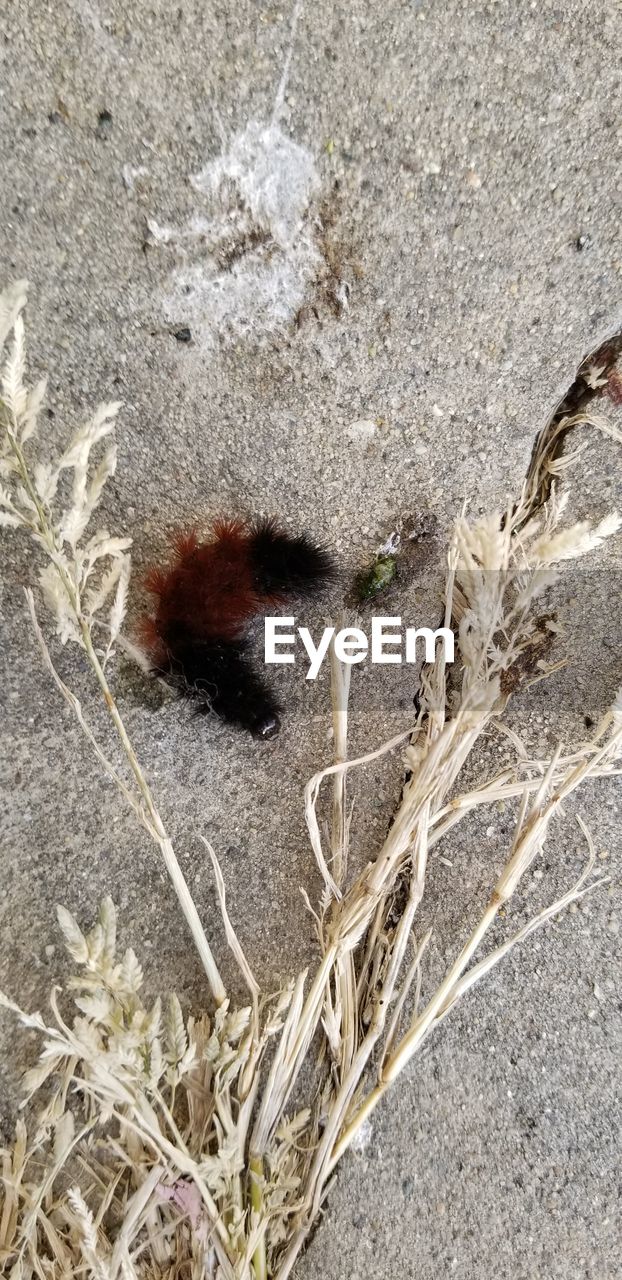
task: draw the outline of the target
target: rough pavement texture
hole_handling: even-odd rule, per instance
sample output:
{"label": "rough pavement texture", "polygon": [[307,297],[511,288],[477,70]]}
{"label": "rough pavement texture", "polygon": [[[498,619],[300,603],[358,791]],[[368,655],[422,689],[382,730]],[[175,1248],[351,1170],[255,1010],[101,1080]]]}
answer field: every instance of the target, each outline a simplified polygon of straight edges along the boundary
{"label": "rough pavement texture", "polygon": [[[164,547],[169,526],[222,511],[267,511],[330,540],[347,575],[406,517],[424,516],[438,531],[393,600],[408,620],[434,621],[442,535],[466,496],[475,511],[500,503],[520,485],[542,416],[615,313],[621,289],[619,121],[615,108],[619,11],[613,0],[594,11],[584,3],[436,5],[419,0],[336,6],[321,0],[301,12],[280,125],[285,135],[310,151],[320,185],[306,216],[321,263],[294,324],[262,340],[222,343],[170,307],[171,279],[181,249],[154,240],[147,224],[184,228],[204,210],[189,181],[251,121],[270,122],[289,43],[290,13],[270,4],[75,0],[48,6],[24,0],[3,7],[1,30],[2,280],[26,275],[32,283],[29,329],[33,365],[50,373],[50,447],[63,443],[66,425],[100,398],[123,398],[119,471],[103,506],[109,528],[133,533],[137,574]],[[297,1273],[308,1277],[535,1278],[609,1280],[619,1258],[614,1101],[620,1035],[614,984],[621,911],[613,884],[513,956],[446,1024],[377,1116],[367,1150],[348,1158],[330,1196],[325,1219]],[[42,1004],[52,979],[64,973],[52,907],[60,899],[86,921],[107,890],[122,907],[124,937],[144,956],[151,986],[174,987],[188,1004],[201,999],[201,975],[152,850],[104,780],[43,672],[26,623],[21,588],[35,573],[31,553],[13,539],[4,563],[2,681],[7,822],[2,865],[1,986],[27,1006]],[[212,882],[195,832],[207,832],[223,860],[234,920],[256,970],[266,983],[312,955],[312,934],[297,886],[318,889],[302,822],[301,787],[327,755],[327,678],[308,688],[299,667],[274,674],[292,703],[281,737],[262,748],[222,728],[193,720],[122,664],[117,681],[120,705],[174,836],[198,905],[223,947]],[[582,731],[583,714],[600,715],[620,679],[619,654],[603,621],[617,581],[615,560],[606,579],[576,578],[574,673],[526,693],[514,720],[537,750]],[[497,845],[511,824],[485,816],[460,832],[434,876],[431,907],[437,960],[452,955],[484,897]],[[352,749],[372,745],[409,724],[414,674],[404,667],[353,679]],[[396,760],[356,780],[355,856],[362,864],[384,831],[401,782]],[[620,791],[609,782],[586,790],[579,804],[608,870],[619,850]],[[584,855],[571,812],[557,827],[545,861],[551,875],[526,887],[530,907],[572,876]],[[581,500],[620,505],[620,454],[594,443]],[[1,1075],[11,1117],[20,1067],[33,1049],[6,1024]],[[262,245],[237,233],[220,266],[244,271]],[[61,661],[97,726],[102,718],[76,656]],[[201,238],[184,251],[201,268]],[[339,592],[315,616],[339,607]]]}

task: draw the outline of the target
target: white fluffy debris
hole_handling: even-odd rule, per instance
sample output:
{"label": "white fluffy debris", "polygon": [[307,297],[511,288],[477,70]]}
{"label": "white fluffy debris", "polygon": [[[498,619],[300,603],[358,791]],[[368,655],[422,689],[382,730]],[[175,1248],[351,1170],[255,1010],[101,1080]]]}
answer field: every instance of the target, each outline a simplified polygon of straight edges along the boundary
{"label": "white fluffy debris", "polygon": [[310,201],[319,186],[313,158],[310,151],[286,136],[278,125],[265,125],[252,121],[233,138],[230,149],[208,164],[190,180],[195,189],[218,202],[225,217],[239,204],[253,225],[269,233],[277,245],[286,251],[292,248],[301,231]]}
{"label": "white fluffy debris", "polygon": [[373,1137],[373,1128],[371,1120],[368,1118],[363,1121],[354,1136],[350,1144],[351,1150],[357,1154],[362,1155],[370,1145]]}
{"label": "white fluffy debris", "polygon": [[312,152],[289,138],[278,125],[251,121],[231,139],[230,146],[190,179],[192,187],[205,201],[182,228],[164,227],[152,219],[148,224],[153,241],[174,249],[177,257],[164,307],[168,321],[192,324],[193,332],[208,341],[217,337],[231,342],[243,337],[259,338],[284,326],[292,320],[303,303],[308,282],[316,275],[320,259],[309,209],[320,185]]}

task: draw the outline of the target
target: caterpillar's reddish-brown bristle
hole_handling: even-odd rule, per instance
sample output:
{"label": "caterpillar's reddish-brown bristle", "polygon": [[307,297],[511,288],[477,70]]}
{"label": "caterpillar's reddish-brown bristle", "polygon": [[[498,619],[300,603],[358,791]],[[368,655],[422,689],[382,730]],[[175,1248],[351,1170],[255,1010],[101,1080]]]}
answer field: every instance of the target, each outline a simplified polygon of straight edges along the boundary
{"label": "caterpillar's reddish-brown bristle", "polygon": [[246,524],[242,519],[226,518],[218,518],[214,520],[212,527],[214,538],[220,543],[232,546],[240,546],[244,544],[248,545],[249,537],[249,532]]}
{"label": "caterpillar's reddish-brown bristle", "polygon": [[160,596],[164,590],[168,574],[166,570],[156,567],[151,567],[145,575],[144,580],[145,589],[152,595]]}
{"label": "caterpillar's reddish-brown bristle", "polygon": [[250,559],[248,530],[242,520],[220,519],[214,522],[212,540],[201,542],[195,529],[180,529],[173,537],[174,560],[168,568],[152,568],[146,578],[146,587],[158,600],[151,633],[147,633],[149,647],[165,645],[172,651],[178,634],[193,634],[198,641],[231,640],[240,638],[248,621],[261,607],[261,598],[256,589]]}
{"label": "caterpillar's reddish-brown bristle", "polygon": [[181,561],[195,552],[199,545],[199,538],[196,529],[193,528],[189,529],[180,529],[173,534],[172,543],[177,559]]}
{"label": "caterpillar's reddish-brown bristle", "polygon": [[136,638],[139,644],[148,655],[155,668],[165,668],[168,659],[167,651],[158,632],[155,619],[151,617],[144,617],[137,623]]}

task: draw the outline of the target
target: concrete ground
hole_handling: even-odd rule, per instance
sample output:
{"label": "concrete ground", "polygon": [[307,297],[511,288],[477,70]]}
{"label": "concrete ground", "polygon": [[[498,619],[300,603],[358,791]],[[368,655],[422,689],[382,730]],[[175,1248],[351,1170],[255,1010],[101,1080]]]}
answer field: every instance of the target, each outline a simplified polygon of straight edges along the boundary
{"label": "concrete ground", "polygon": [[[520,486],[542,417],[620,307],[619,5],[428,2],[424,0],[309,4],[301,9],[286,83],[291,13],[267,2],[63,0],[8,2],[0,16],[1,277],[31,279],[29,327],[32,366],[49,372],[49,448],[59,449],[68,424],[100,399],[122,399],[118,472],[102,508],[110,529],[132,533],[137,573],[131,616],[141,613],[140,571],[163,549],[171,526],[222,512],[272,512],[330,542],[347,579],[401,520],[422,518],[430,533],[391,601],[405,618],[434,622],[444,533],[466,496],[473,512],[502,503]],[[517,916],[572,878],[584,855],[572,813],[587,820],[612,883],[518,952],[448,1020],[378,1114],[365,1152],[347,1158],[331,1192],[323,1222],[296,1274],[333,1280],[402,1275],[423,1280],[614,1280],[620,1249],[616,1090],[620,1043],[618,996],[620,788],[610,782],[591,785],[554,830],[543,880],[529,882]],[[22,588],[36,572],[31,551],[12,538],[3,561],[2,684],[6,814],[1,870],[0,986],[27,1006],[41,1005],[54,978],[67,972],[53,917],[57,900],[87,921],[105,891],[122,907],[123,937],[144,955],[151,989],[174,987],[188,1006],[202,999],[202,977],[153,852],[98,770],[40,665],[25,617]],[[231,911],[256,972],[266,984],[312,956],[313,939],[298,887],[318,891],[301,810],[302,785],[329,753],[327,678],[306,687],[300,667],[274,673],[291,705],[280,737],[264,746],[188,715],[121,662],[116,681],[119,703],[171,830],[200,910],[223,948],[211,876],[196,832],[206,832],[223,860]],[[523,695],[513,721],[536,749],[581,737],[585,713],[597,719],[620,682],[618,552],[602,573],[567,579],[575,635],[571,670]],[[455,837],[430,884],[435,963],[454,953],[484,896],[511,820],[483,817]],[[372,746],[409,724],[414,675],[406,667],[353,677],[352,750]],[[400,787],[399,761],[374,768],[354,782],[356,859],[363,863],[383,835]],[[578,503],[598,514],[622,502],[622,455],[594,441],[578,475]],[[21,1067],[33,1051],[5,1022],[1,1074],[9,1128]],[[74,654],[60,660],[97,726],[102,722],[95,696]],[[339,609],[341,585],[314,616]],[[277,186],[266,183],[265,159],[278,165]]]}

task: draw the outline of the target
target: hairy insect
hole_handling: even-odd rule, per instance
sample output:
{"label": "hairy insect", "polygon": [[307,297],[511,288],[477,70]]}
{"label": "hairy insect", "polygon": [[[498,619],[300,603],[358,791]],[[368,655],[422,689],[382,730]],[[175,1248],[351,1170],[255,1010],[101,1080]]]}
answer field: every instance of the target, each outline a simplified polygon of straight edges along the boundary
{"label": "hairy insect", "polygon": [[245,729],[260,738],[270,738],[279,731],[281,707],[262,676],[254,669],[249,657],[248,625],[258,613],[277,610],[292,596],[309,597],[317,593],[335,573],[329,552],[306,536],[292,537],[273,518],[248,525],[245,521],[221,519],[214,523],[211,539],[201,542],[195,530],[179,533],[174,540],[174,560],[169,567],[152,569],[146,580],[147,589],[157,598],[156,614],[143,622],[142,635],[156,671],[181,691],[198,699],[199,709]]}

